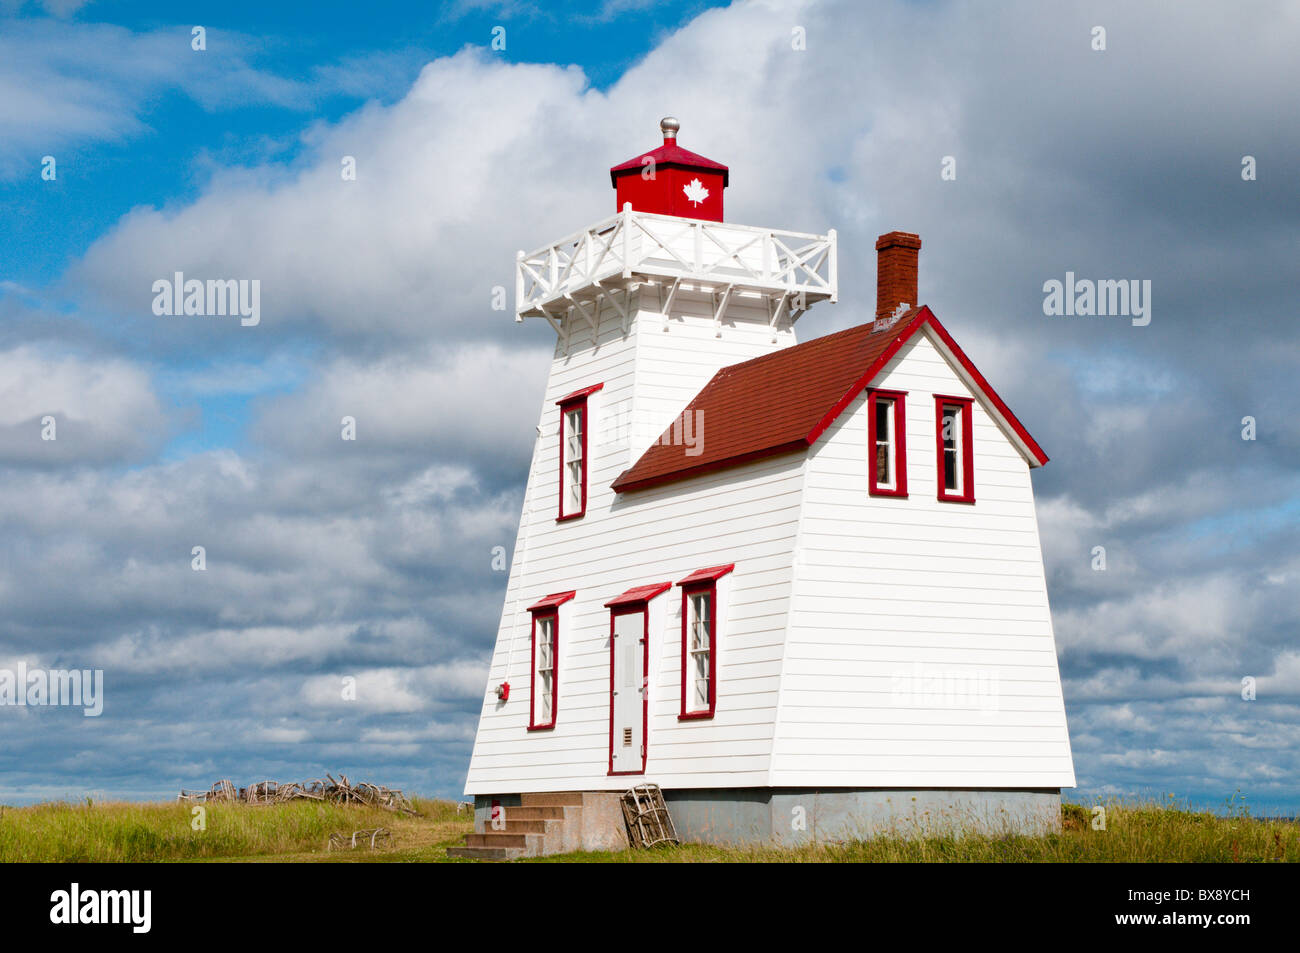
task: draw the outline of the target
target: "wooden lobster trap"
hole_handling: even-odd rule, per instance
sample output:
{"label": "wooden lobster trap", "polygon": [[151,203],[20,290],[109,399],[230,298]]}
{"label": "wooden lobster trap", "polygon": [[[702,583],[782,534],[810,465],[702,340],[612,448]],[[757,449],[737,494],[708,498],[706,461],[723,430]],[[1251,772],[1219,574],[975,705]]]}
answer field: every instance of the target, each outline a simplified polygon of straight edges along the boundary
{"label": "wooden lobster trap", "polygon": [[384,828],[367,829],[354,831],[350,836],[345,833],[332,833],[329,838],[327,850],[355,849],[368,843],[369,849],[377,849],[392,845],[392,836],[390,831]]}
{"label": "wooden lobster trap", "polygon": [[632,847],[642,849],[665,843],[680,844],[673,822],[665,804],[660,787],[654,784],[641,784],[629,789],[621,798],[622,809]]}

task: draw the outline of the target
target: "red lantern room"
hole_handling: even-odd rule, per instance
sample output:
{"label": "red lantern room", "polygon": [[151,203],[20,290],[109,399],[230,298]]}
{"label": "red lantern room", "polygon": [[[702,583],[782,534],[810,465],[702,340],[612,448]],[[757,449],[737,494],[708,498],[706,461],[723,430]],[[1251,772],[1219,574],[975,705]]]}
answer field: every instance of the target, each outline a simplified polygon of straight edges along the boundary
{"label": "red lantern room", "polygon": [[626,202],[636,211],[721,222],[723,218],[723,190],[728,184],[728,167],[677,146],[676,139],[680,124],[675,118],[667,117],[659,123],[665,139],[661,147],[611,168],[611,180],[616,192],[616,211],[622,211]]}

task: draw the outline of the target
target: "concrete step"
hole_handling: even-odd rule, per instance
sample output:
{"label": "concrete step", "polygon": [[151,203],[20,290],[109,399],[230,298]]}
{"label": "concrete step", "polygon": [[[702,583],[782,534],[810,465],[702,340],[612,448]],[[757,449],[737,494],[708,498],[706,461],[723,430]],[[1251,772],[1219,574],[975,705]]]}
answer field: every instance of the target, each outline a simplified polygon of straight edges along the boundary
{"label": "concrete step", "polygon": [[566,807],[562,805],[548,805],[544,806],[520,806],[503,808],[507,820],[538,820],[547,819],[564,820],[566,816]]}
{"label": "concrete step", "polygon": [[540,835],[524,833],[510,833],[503,831],[489,831],[484,833],[473,833],[466,835],[466,847],[510,847],[526,849],[530,846],[529,838],[540,840]]}
{"label": "concrete step", "polygon": [[[527,793],[520,795],[523,807],[546,806],[581,806],[583,802],[583,792],[546,792],[544,793]],[[511,810],[507,807],[507,816]]]}
{"label": "concrete step", "polygon": [[561,819],[519,819],[512,813],[507,816],[504,827],[500,832],[507,833],[528,833],[545,834],[553,830],[558,830],[565,822]]}
{"label": "concrete step", "polygon": [[526,851],[520,848],[508,847],[449,847],[446,854],[450,857],[484,861],[510,861],[526,855]]}

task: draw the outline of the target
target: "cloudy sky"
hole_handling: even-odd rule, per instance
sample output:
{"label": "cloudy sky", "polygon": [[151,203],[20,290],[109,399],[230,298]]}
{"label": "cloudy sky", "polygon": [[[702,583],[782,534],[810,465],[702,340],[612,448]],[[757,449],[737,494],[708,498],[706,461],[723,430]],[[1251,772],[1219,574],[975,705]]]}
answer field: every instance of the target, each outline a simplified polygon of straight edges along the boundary
{"label": "cloudy sky", "polygon": [[[433,796],[460,794],[505,585],[491,551],[512,545],[551,342],[549,329],[491,308],[495,286],[512,287],[514,250],[535,247],[614,212],[607,168],[658,144],[658,117],[679,116],[684,146],[731,165],[730,221],[840,234],[840,304],[815,307],[798,325],[804,340],[872,318],[876,235],[897,228],[922,234],[920,293],[1053,458],[1034,478],[1079,788],[1072,796],[1173,794],[1213,807],[1240,791],[1257,812],[1300,812],[1300,418],[1291,399],[1300,352],[1296,314],[1300,215],[1300,6],[1290,2],[1211,3],[853,2],[654,3],[613,0],[561,17],[541,3],[190,3],[183,23],[170,4],[0,1],[0,667],[103,668],[105,712],[0,707],[0,801],[85,796],[163,797],[217,780],[295,779],[337,770]],[[153,282],[179,273],[261,281],[260,322],[153,314]],[[1150,280],[1151,318],[1045,316],[1043,283],[1066,277]],[[357,418],[357,441],[339,440],[343,415]],[[205,547],[206,571],[192,570],[193,546]]]}

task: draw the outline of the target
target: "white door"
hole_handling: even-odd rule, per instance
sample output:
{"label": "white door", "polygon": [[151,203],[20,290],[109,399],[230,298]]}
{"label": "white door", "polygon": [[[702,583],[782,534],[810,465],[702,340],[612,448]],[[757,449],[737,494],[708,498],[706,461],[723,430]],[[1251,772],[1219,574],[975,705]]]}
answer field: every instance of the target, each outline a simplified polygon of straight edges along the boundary
{"label": "white door", "polygon": [[612,631],[612,738],[611,771],[640,773],[643,769],[644,745],[644,674],[646,615],[644,610],[613,615]]}

